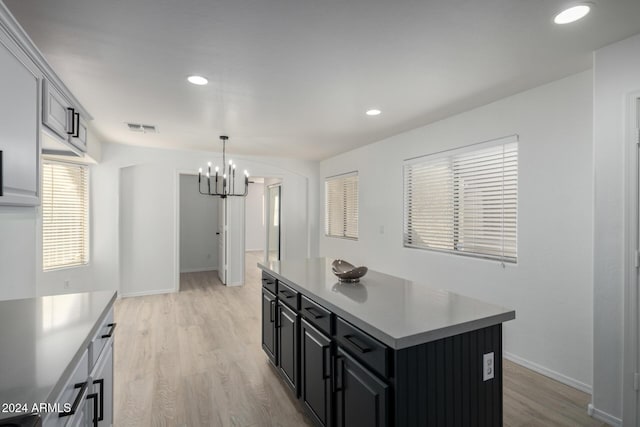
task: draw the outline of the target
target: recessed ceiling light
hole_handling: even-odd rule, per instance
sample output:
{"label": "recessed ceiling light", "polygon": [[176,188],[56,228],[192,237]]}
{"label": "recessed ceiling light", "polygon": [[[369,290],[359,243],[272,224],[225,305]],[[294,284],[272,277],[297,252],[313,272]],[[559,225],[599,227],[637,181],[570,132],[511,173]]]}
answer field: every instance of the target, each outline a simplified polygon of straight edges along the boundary
{"label": "recessed ceiling light", "polygon": [[583,18],[590,12],[591,8],[590,4],[579,4],[568,8],[557,14],[553,21],[557,24],[566,24],[571,23]]}
{"label": "recessed ceiling light", "polygon": [[191,83],[195,85],[206,85],[208,82],[208,80],[204,77],[196,75],[192,75],[187,78],[187,80]]}
{"label": "recessed ceiling light", "polygon": [[381,110],[377,109],[370,109],[366,111],[366,115],[371,116],[376,116],[381,114]]}

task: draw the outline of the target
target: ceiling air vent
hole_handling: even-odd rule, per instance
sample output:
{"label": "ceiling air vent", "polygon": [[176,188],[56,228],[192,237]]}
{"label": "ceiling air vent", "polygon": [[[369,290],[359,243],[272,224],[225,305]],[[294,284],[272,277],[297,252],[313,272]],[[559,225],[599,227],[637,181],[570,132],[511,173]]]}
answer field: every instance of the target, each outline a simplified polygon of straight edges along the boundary
{"label": "ceiling air vent", "polygon": [[151,133],[158,133],[158,131],[155,125],[151,125],[132,123],[126,123],[130,131],[134,132]]}

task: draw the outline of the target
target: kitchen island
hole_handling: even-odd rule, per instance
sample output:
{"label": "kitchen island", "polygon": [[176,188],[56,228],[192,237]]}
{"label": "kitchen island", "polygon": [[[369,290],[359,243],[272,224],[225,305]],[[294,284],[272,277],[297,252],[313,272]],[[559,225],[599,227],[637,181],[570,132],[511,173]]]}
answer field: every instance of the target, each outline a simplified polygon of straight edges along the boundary
{"label": "kitchen island", "polygon": [[0,420],[18,415],[35,412],[41,415],[44,426],[78,425],[112,425],[113,375],[113,340],[115,325],[113,321],[113,307],[116,297],[116,291],[97,291],[91,292],[4,301],[0,301],[0,387]]}
{"label": "kitchen island", "polygon": [[303,260],[277,261],[257,265],[263,270],[262,328],[263,348],[287,385],[301,402],[316,424],[322,426],[502,426],[502,323],[515,318],[515,311],[371,270],[358,284],[339,282],[331,271],[331,259],[315,258]]}

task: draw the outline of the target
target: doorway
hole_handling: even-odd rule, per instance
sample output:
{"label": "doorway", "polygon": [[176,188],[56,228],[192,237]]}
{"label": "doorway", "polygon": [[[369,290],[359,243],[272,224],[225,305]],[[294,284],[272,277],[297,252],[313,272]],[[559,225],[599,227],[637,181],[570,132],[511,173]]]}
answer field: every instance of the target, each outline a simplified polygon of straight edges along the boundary
{"label": "doorway", "polygon": [[[640,270],[638,266],[640,263],[640,183],[640,98],[635,99],[635,127],[634,131],[636,140],[633,146],[635,154],[635,187],[633,191],[635,198],[633,219],[635,226],[634,234],[635,238],[632,244],[635,250],[635,264],[634,279],[633,288],[637,290],[633,298],[635,308],[634,312],[635,333],[632,342],[635,362],[634,377],[634,391],[638,390],[637,382],[639,378],[640,356],[639,345],[640,347],[640,296],[637,291],[640,280]],[[633,422],[637,425],[639,420],[638,413],[640,406],[640,394],[635,392],[635,397],[631,411],[633,411]]]}
{"label": "doorway", "polygon": [[190,174],[179,174],[179,274],[187,273],[220,271],[220,260],[224,255],[221,229],[224,219],[224,207],[219,198],[198,194],[198,177]]}
{"label": "doorway", "polygon": [[267,197],[268,203],[266,227],[266,238],[265,261],[267,262],[281,259],[281,204],[282,188],[281,183],[278,183],[267,186]]}
{"label": "doorway", "polygon": [[281,194],[282,179],[273,177],[252,177],[249,184],[249,190],[246,199],[245,222],[245,243],[246,257],[257,262],[271,261],[280,259],[281,243]]}
{"label": "doorway", "polygon": [[640,93],[636,92],[630,96],[629,103],[627,157],[627,172],[628,186],[625,196],[627,205],[625,214],[626,254],[625,260],[624,331],[623,370],[623,415],[624,425],[637,425],[640,421],[640,395],[637,391],[640,380],[640,329],[640,294],[637,289],[640,282],[640,211]]}

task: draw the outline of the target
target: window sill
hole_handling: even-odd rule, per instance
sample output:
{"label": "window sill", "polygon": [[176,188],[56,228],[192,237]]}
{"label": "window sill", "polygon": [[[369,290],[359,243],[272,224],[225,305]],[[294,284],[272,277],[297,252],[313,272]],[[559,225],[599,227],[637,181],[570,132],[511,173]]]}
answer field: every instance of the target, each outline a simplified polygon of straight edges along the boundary
{"label": "window sill", "polygon": [[354,241],[358,241],[358,238],[348,237],[343,236],[339,236],[329,235],[325,234],[324,237],[330,238],[334,238],[338,239]]}
{"label": "window sill", "polygon": [[68,270],[79,269],[88,268],[90,265],[90,261],[89,263],[83,264],[74,265],[57,267],[48,269],[43,269],[42,272],[46,274],[47,273],[52,273],[60,271],[64,271]]}

